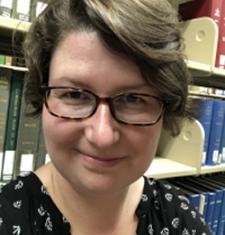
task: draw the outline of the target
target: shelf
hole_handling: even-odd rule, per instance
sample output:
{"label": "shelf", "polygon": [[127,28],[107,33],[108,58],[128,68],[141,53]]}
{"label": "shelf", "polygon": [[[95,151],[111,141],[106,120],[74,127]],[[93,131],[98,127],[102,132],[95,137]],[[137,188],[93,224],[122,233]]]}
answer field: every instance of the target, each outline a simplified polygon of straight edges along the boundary
{"label": "shelf", "polygon": [[18,71],[26,72],[29,70],[27,68],[23,67],[14,66],[4,65],[0,64],[0,68],[4,68]]}
{"label": "shelf", "polygon": [[196,175],[197,173],[197,169],[175,161],[168,159],[164,158],[156,157],[149,168],[145,173],[146,176],[149,177],[153,177],[158,179],[161,178],[168,178],[181,176],[185,176]]}
{"label": "shelf", "polygon": [[218,164],[220,165],[209,166],[205,165],[207,166],[202,166],[200,172],[200,174],[206,174],[211,173],[224,172],[225,170],[225,164]]}
{"label": "shelf", "polygon": [[21,56],[22,54],[21,50],[21,46],[25,36],[25,34],[28,30],[30,26],[30,23],[28,22],[21,21],[14,19],[3,17],[0,16],[0,28],[1,34],[0,32],[1,37],[0,46],[0,54],[12,55],[17,56]]}
{"label": "shelf", "polygon": [[156,155],[159,157],[154,158],[152,163],[149,168],[145,173],[148,177],[161,178],[166,178],[171,177],[193,175],[197,175],[201,166],[202,159],[202,155],[204,140],[204,132],[203,128],[200,123],[196,120],[192,121],[186,120],[181,122],[182,127],[179,135],[173,138],[167,130],[163,130],[160,138],[159,144]]}
{"label": "shelf", "polygon": [[225,70],[223,69],[218,68],[210,66],[210,65],[194,61],[188,60],[190,61],[186,61],[188,67],[193,77],[194,86],[195,85],[208,87],[221,89],[225,89]]}
{"label": "shelf", "polygon": [[14,30],[23,32],[27,32],[31,24],[31,23],[23,21],[15,20],[17,19],[8,18],[0,16],[0,28],[13,31]]}
{"label": "shelf", "polygon": [[191,72],[193,77],[193,81],[195,85],[223,89],[225,89],[225,70],[221,69],[215,67],[216,56],[218,39],[218,27],[216,23],[212,19],[208,17],[201,17],[194,19],[185,21],[183,25],[182,32],[183,37],[185,42],[185,48],[184,53],[187,58],[187,64]]}
{"label": "shelf", "polygon": [[182,31],[182,35],[184,39],[185,43],[184,53],[187,57],[188,60],[197,62],[203,64],[210,65],[208,66],[213,67],[215,64],[216,54],[217,50],[218,36],[218,27],[214,20],[213,20],[209,17],[201,17],[189,20],[188,20],[183,23]]}

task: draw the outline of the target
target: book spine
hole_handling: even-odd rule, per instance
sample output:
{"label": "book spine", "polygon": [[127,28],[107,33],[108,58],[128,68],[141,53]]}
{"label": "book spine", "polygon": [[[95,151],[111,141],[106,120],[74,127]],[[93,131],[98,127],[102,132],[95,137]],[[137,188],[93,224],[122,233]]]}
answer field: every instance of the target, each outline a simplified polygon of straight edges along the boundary
{"label": "book spine", "polygon": [[21,105],[20,122],[17,139],[16,152],[15,161],[14,178],[19,175],[23,175],[29,172],[34,170],[34,159],[36,148],[36,146],[38,143],[39,127],[40,117],[31,117],[26,114],[31,112],[31,107],[26,105],[24,96],[23,95]]}
{"label": "book spine", "polygon": [[223,126],[225,109],[224,102],[223,100],[216,100],[215,98],[213,108],[212,121],[211,125],[209,141],[207,155],[206,161],[206,165],[214,165],[219,163],[219,159],[220,143],[221,139],[222,131]]}
{"label": "book spine", "polygon": [[20,111],[20,107],[22,92],[24,74],[23,72],[13,71],[11,82],[10,97],[8,111],[7,122],[5,139],[4,150],[3,170],[2,173],[2,180],[5,181],[11,180],[13,176],[14,165],[16,146],[17,138],[17,134],[19,122]]}
{"label": "book spine", "polygon": [[47,1],[45,0],[34,0],[32,1],[31,12],[31,21],[32,21],[40,15],[43,10],[47,7]]}
{"label": "book spine", "polygon": [[47,163],[46,160],[47,156],[45,144],[43,132],[42,128],[42,124],[40,121],[39,136],[38,143],[35,154],[35,160],[36,158],[35,165],[35,169],[37,169],[41,166]]}
{"label": "book spine", "polygon": [[202,160],[202,165],[205,165],[206,161],[207,151],[209,140],[211,123],[212,119],[212,115],[213,105],[214,99],[198,98],[197,97],[192,99],[193,103],[197,106],[198,114],[196,118],[200,122],[203,127],[205,136],[204,141],[204,146]]}
{"label": "book spine", "polygon": [[30,12],[31,4],[31,0],[14,0],[13,7],[12,15],[14,19],[15,18],[22,21],[30,21]]}
{"label": "book spine", "polygon": [[5,55],[0,55],[0,64],[4,65],[5,63]]}
{"label": "book spine", "polygon": [[2,178],[3,158],[4,148],[5,136],[7,119],[7,115],[9,102],[10,90],[11,70],[1,68],[0,71],[0,181]]}
{"label": "book spine", "polygon": [[217,24],[219,28],[220,21],[222,4],[222,0],[199,0],[197,1],[192,1],[184,3],[179,5],[179,12],[182,18],[185,20],[201,17],[205,16],[207,17],[211,17]]}
{"label": "book spine", "polygon": [[0,1],[0,16],[7,17],[7,18],[11,18],[12,16],[13,0],[4,0]]}
{"label": "book spine", "polygon": [[216,58],[215,67],[222,68],[220,69],[225,69],[225,0],[223,0],[221,14],[221,18],[219,26],[219,31],[218,42]]}
{"label": "book spine", "polygon": [[[219,224],[219,220],[221,219],[220,216],[220,211],[222,207],[223,191],[224,190],[217,190],[215,191],[216,193],[215,206],[213,215],[212,230],[215,234],[216,234]],[[205,182],[206,184],[208,183],[206,182]]]}

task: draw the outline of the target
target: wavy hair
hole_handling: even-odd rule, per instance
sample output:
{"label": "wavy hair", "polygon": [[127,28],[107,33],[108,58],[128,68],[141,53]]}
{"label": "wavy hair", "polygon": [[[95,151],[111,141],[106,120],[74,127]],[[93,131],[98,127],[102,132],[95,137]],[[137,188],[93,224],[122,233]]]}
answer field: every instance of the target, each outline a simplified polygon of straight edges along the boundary
{"label": "wavy hair", "polygon": [[122,55],[135,62],[139,68],[143,77],[149,85],[156,89],[166,104],[164,115],[164,127],[170,130],[173,135],[177,135],[180,130],[178,118],[190,116],[191,112],[187,97],[188,93],[188,85],[190,81],[190,75],[184,61],[183,48],[183,42],[180,29],[180,24],[177,13],[167,0],[77,0],[50,0],[47,7],[32,24],[24,42],[24,54],[29,72],[26,82],[25,89],[25,98],[27,103],[33,105],[34,109],[33,115],[40,114],[43,106],[43,100],[40,86],[44,84],[48,85],[49,71],[49,67],[52,55],[59,42],[69,33],[73,31],[80,32],[78,31],[96,32],[103,40],[106,46],[111,50]]}

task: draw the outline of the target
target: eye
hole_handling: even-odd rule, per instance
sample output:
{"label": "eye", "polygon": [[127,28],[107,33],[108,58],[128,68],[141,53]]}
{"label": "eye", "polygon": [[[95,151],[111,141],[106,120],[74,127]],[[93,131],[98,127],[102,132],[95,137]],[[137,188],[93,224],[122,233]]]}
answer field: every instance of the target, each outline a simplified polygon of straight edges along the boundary
{"label": "eye", "polygon": [[74,91],[68,90],[66,91],[62,91],[59,96],[60,100],[68,104],[74,104],[72,105],[81,104],[88,104],[94,101],[92,95],[86,92],[80,91]]}
{"label": "eye", "polygon": [[85,98],[85,96],[82,92],[76,91],[68,91],[64,92],[61,96],[61,98],[76,99],[81,99]]}
{"label": "eye", "polygon": [[124,102],[132,104],[139,103],[145,102],[144,101],[144,100],[140,95],[134,94],[126,94],[128,95],[124,95],[123,100],[124,98]]}
{"label": "eye", "polygon": [[117,101],[117,103],[119,103],[123,105],[130,106],[135,106],[139,105],[138,106],[146,104],[147,101],[145,96],[139,95],[141,94],[129,93],[131,94],[127,94],[121,95]]}

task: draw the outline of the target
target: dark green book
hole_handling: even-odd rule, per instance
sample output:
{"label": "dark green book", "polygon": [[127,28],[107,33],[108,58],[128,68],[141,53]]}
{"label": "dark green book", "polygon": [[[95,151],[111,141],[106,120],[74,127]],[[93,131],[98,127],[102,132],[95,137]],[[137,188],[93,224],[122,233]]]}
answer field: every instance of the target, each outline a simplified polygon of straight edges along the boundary
{"label": "dark green book", "polygon": [[3,159],[4,148],[5,136],[7,120],[8,107],[10,94],[11,73],[12,71],[8,69],[2,68],[0,68],[0,180],[2,175]]}
{"label": "dark green book", "polygon": [[20,110],[21,101],[23,85],[24,77],[24,72],[20,71],[13,70],[12,73],[9,104],[8,109],[7,121],[5,137],[4,150],[3,160],[2,181],[8,181],[12,179],[13,177],[14,164],[16,147],[17,139],[18,128],[19,124]]}
{"label": "dark green book", "polygon": [[29,172],[34,170],[35,162],[35,153],[37,148],[39,136],[40,120],[40,116],[38,117],[32,117],[27,114],[32,111],[32,107],[28,105],[26,105],[25,100],[23,95],[22,97],[21,110],[20,117],[20,121],[17,138],[16,152],[15,159],[14,178],[19,175],[24,175]]}

